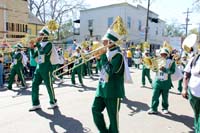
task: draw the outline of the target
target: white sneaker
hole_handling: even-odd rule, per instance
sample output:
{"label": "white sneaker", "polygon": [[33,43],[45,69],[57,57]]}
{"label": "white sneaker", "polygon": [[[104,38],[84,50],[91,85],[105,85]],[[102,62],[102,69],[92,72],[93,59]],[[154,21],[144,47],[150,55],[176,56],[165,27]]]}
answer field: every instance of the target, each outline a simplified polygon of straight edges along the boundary
{"label": "white sneaker", "polygon": [[37,106],[31,106],[33,107],[29,109],[30,113],[32,111],[35,111],[41,109],[41,106],[39,105],[35,105]]}
{"label": "white sneaker", "polygon": [[50,104],[50,108],[49,106],[48,109],[53,109],[58,107],[57,103],[53,103],[55,104]]}
{"label": "white sneaker", "polygon": [[148,110],[147,114],[148,113],[149,114],[157,114],[158,112],[157,111],[153,111],[152,109]]}
{"label": "white sneaker", "polygon": [[170,112],[167,110],[162,110],[163,115],[164,114],[168,114]]}

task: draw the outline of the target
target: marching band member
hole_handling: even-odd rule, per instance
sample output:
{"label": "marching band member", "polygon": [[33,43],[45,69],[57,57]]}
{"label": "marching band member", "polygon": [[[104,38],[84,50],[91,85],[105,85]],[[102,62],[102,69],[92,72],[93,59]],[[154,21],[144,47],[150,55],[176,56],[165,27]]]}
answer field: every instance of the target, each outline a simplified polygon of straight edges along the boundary
{"label": "marching band member", "polygon": [[76,47],[76,52],[73,56],[75,57],[75,60],[71,75],[71,81],[73,85],[77,84],[75,82],[75,74],[77,73],[78,74],[78,78],[81,85],[83,86],[82,73],[82,65],[78,66],[81,62],[82,64],[82,59],[80,59],[81,55],[80,50],[82,49],[80,47]]}
{"label": "marching band member", "polygon": [[[150,55],[149,51],[145,50],[143,60],[142,75],[142,87],[145,87],[145,75],[147,77],[150,84],[152,84],[152,80],[150,74],[150,69],[151,61],[150,57],[149,53]],[[148,62],[146,62],[147,59]]]}
{"label": "marching band member", "polygon": [[175,63],[171,59],[167,58],[169,55],[170,54],[168,49],[166,48],[162,48],[160,52],[160,55],[164,63],[163,62],[162,66],[158,66],[160,67],[158,71],[157,73],[156,71],[156,76],[154,81],[153,82],[152,86],[153,90],[153,94],[151,103],[151,107],[149,111],[148,110],[148,114],[157,114],[157,110],[159,103],[159,98],[161,94],[162,96],[162,112],[165,114],[169,113],[168,112],[168,106],[169,106],[168,102],[168,98],[169,90],[170,90],[172,86],[171,73],[172,75],[175,71]]}
{"label": "marching band member", "polygon": [[[182,55],[181,57],[181,59],[179,55],[176,55],[175,59],[174,57],[176,65],[183,73],[184,71],[184,69],[186,65],[185,61],[187,60],[186,56]],[[177,88],[180,94],[182,91],[183,86],[182,88],[182,86],[183,78],[179,80],[178,83],[178,88]]]}
{"label": "marching band member", "polygon": [[[57,50],[59,57],[59,62],[58,66],[59,68],[63,67],[65,62],[65,61],[62,48],[60,48]],[[63,80],[63,76],[62,74],[59,78],[61,79],[61,83],[65,82]],[[59,73],[63,73],[63,69],[60,69],[59,72]]]}
{"label": "marching band member", "polygon": [[194,112],[194,121],[195,133],[199,133],[200,131],[200,54],[199,54],[190,59],[184,70],[185,71],[184,76],[183,84],[184,86],[182,91],[182,95],[183,97],[188,99],[188,97],[192,108]]}
{"label": "marching band member", "polygon": [[[96,91],[96,95],[92,106],[93,119],[99,131],[99,132],[104,133],[110,132],[111,133],[117,133],[119,132],[118,125],[118,121],[120,105],[120,99],[125,97],[124,82],[124,61],[123,56],[119,48],[114,43],[118,40],[117,33],[112,32],[112,30],[108,30],[108,31],[102,40],[103,40],[103,44],[106,46],[106,45],[111,44],[110,45],[106,54],[106,50],[102,50],[102,54],[103,53],[100,57],[101,62],[102,66],[99,83]],[[110,121],[110,125],[108,130],[106,127],[106,124],[102,113],[105,108],[107,109],[108,115]]]}
{"label": "marching band member", "polygon": [[[57,107],[57,100],[56,100],[52,82],[52,65],[50,61],[51,54],[52,50],[52,44],[48,39],[48,37],[50,33],[46,27],[43,27],[39,33],[39,37],[37,39],[36,45],[34,46],[33,44],[31,47],[31,51],[34,52],[34,48],[36,46],[39,52],[33,53],[34,57],[38,56],[38,64],[36,70],[34,74],[34,78],[32,84],[32,108],[29,109],[29,111],[33,111],[37,110],[41,108],[39,98],[39,86],[42,82],[44,79],[44,82],[48,91],[49,96],[50,100],[50,105],[49,109],[52,109]],[[37,55],[36,53],[37,53],[39,54]]]}
{"label": "marching band member", "polygon": [[134,60],[135,68],[140,69],[139,66],[140,68],[141,59],[142,55],[139,47],[137,45],[136,50],[134,54]]}
{"label": "marching band member", "polygon": [[17,74],[22,84],[23,88],[23,89],[27,88],[24,77],[23,72],[22,72],[24,68],[23,63],[23,54],[22,56],[21,51],[22,46],[21,44],[17,44],[15,54],[14,52],[13,58],[14,60],[11,66],[11,73],[9,78],[8,85],[7,89],[10,90],[12,90],[12,85],[14,81],[15,77],[16,73]]}

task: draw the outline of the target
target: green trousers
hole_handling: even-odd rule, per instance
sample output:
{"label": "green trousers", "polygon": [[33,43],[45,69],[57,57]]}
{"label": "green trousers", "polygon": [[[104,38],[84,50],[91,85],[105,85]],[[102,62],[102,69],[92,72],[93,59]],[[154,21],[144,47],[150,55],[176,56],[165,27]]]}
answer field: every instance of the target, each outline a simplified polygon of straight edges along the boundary
{"label": "green trousers", "polygon": [[92,62],[88,61],[87,64],[86,69],[87,67],[87,70],[88,76],[92,76],[93,75],[92,68]]}
{"label": "green trousers", "polygon": [[18,68],[20,67],[15,68],[15,67],[11,69],[11,74],[9,78],[8,85],[8,89],[12,89],[12,85],[14,81],[15,77],[16,73],[17,74],[22,84],[22,86],[25,86],[26,85],[24,77],[22,73],[22,69],[24,68]]}
{"label": "green trousers", "polygon": [[80,65],[79,67],[75,68],[72,70],[71,79],[72,84],[75,84],[75,74],[77,73],[78,74],[78,78],[80,83],[83,84],[82,77],[82,69]]}
{"label": "green trousers", "polygon": [[145,85],[145,75],[148,79],[150,84],[152,83],[152,80],[150,76],[150,69],[143,68],[142,71],[142,85]]}
{"label": "green trousers", "polygon": [[56,103],[55,95],[52,82],[52,75],[50,69],[49,71],[47,67],[47,70],[41,71],[43,70],[36,69],[34,76],[33,82],[32,85],[32,102],[34,106],[38,105],[40,104],[39,97],[39,86],[42,82],[44,79],[44,85],[45,83],[49,96],[50,100],[50,104],[52,104]]}
{"label": "green trousers", "polygon": [[[95,97],[92,107],[92,111],[93,117],[94,122],[98,129],[100,133],[119,133],[118,125],[118,121],[119,117],[118,115],[120,107],[120,98],[109,98]],[[107,130],[106,124],[105,122],[103,113],[102,113],[105,108],[107,109],[108,116],[110,121],[110,125],[108,129]]]}
{"label": "green trousers", "polygon": [[195,133],[200,133],[200,98],[193,96],[189,90],[189,100],[194,113],[194,121]]}
{"label": "green trousers", "polygon": [[153,89],[153,93],[151,105],[151,109],[154,111],[158,111],[157,110],[159,103],[159,98],[161,94],[162,96],[162,109],[164,110],[168,110],[168,105],[169,107],[168,100],[169,89],[162,89],[162,85],[160,86],[154,86]]}
{"label": "green trousers", "polygon": [[181,94],[182,90],[183,86],[182,88],[183,79],[182,79],[178,81],[178,90]]}

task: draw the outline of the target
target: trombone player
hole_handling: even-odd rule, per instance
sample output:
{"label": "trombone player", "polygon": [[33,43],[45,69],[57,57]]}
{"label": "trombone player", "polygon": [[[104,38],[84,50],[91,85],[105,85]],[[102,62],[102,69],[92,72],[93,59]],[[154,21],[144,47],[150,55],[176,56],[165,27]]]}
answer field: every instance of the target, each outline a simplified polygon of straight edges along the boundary
{"label": "trombone player", "polygon": [[[119,39],[119,35],[111,30],[112,29],[109,29],[106,34],[103,38],[103,42],[104,46],[108,47],[108,50],[104,49],[100,51],[101,55],[100,54],[100,59],[102,67],[100,75],[99,83],[97,87],[96,94],[92,107],[92,111],[93,117],[94,122],[99,131],[99,132],[104,133],[110,132],[111,133],[117,133],[119,132],[118,125],[118,117],[120,106],[120,99],[125,97],[124,82],[124,73],[125,69],[123,56],[121,52],[119,47],[115,44]],[[105,108],[107,109],[108,115],[109,116],[110,124],[109,129],[106,128],[106,124],[102,113]]]}
{"label": "trombone player", "polygon": [[82,59],[80,59],[81,55],[80,51],[81,53],[81,49],[78,45],[76,48],[76,51],[73,56],[74,56],[75,60],[71,75],[71,81],[73,85],[77,84],[75,82],[75,74],[77,73],[78,74],[78,78],[81,85],[83,86],[82,73],[82,65],[78,66],[78,65],[82,63]]}
{"label": "trombone player", "polygon": [[150,84],[152,84],[152,80],[150,74],[150,68],[152,64],[150,57],[150,54],[148,50],[145,50],[144,52],[144,56],[142,62],[143,62],[142,73],[142,87],[145,87],[145,77],[147,77]]}

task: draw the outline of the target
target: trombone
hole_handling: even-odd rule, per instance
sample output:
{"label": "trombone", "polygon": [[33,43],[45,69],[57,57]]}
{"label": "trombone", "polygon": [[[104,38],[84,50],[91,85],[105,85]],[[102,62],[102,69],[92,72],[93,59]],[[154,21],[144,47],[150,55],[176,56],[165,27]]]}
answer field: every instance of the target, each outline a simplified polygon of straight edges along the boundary
{"label": "trombone", "polygon": [[[96,58],[102,54],[98,52],[102,51],[101,50],[106,48],[110,46],[110,43],[109,45],[103,46],[96,49],[86,54],[82,54],[80,55],[82,56],[77,59],[61,67],[53,71],[52,74],[54,78],[59,79],[58,77],[65,74],[66,73],[67,73],[72,70],[78,67],[91,60],[95,58]],[[82,63],[79,64],[69,69],[68,69],[61,73],[57,74],[57,72],[64,68],[68,67],[69,65],[75,63],[76,61],[76,60],[80,60],[81,59],[83,60]]]}

